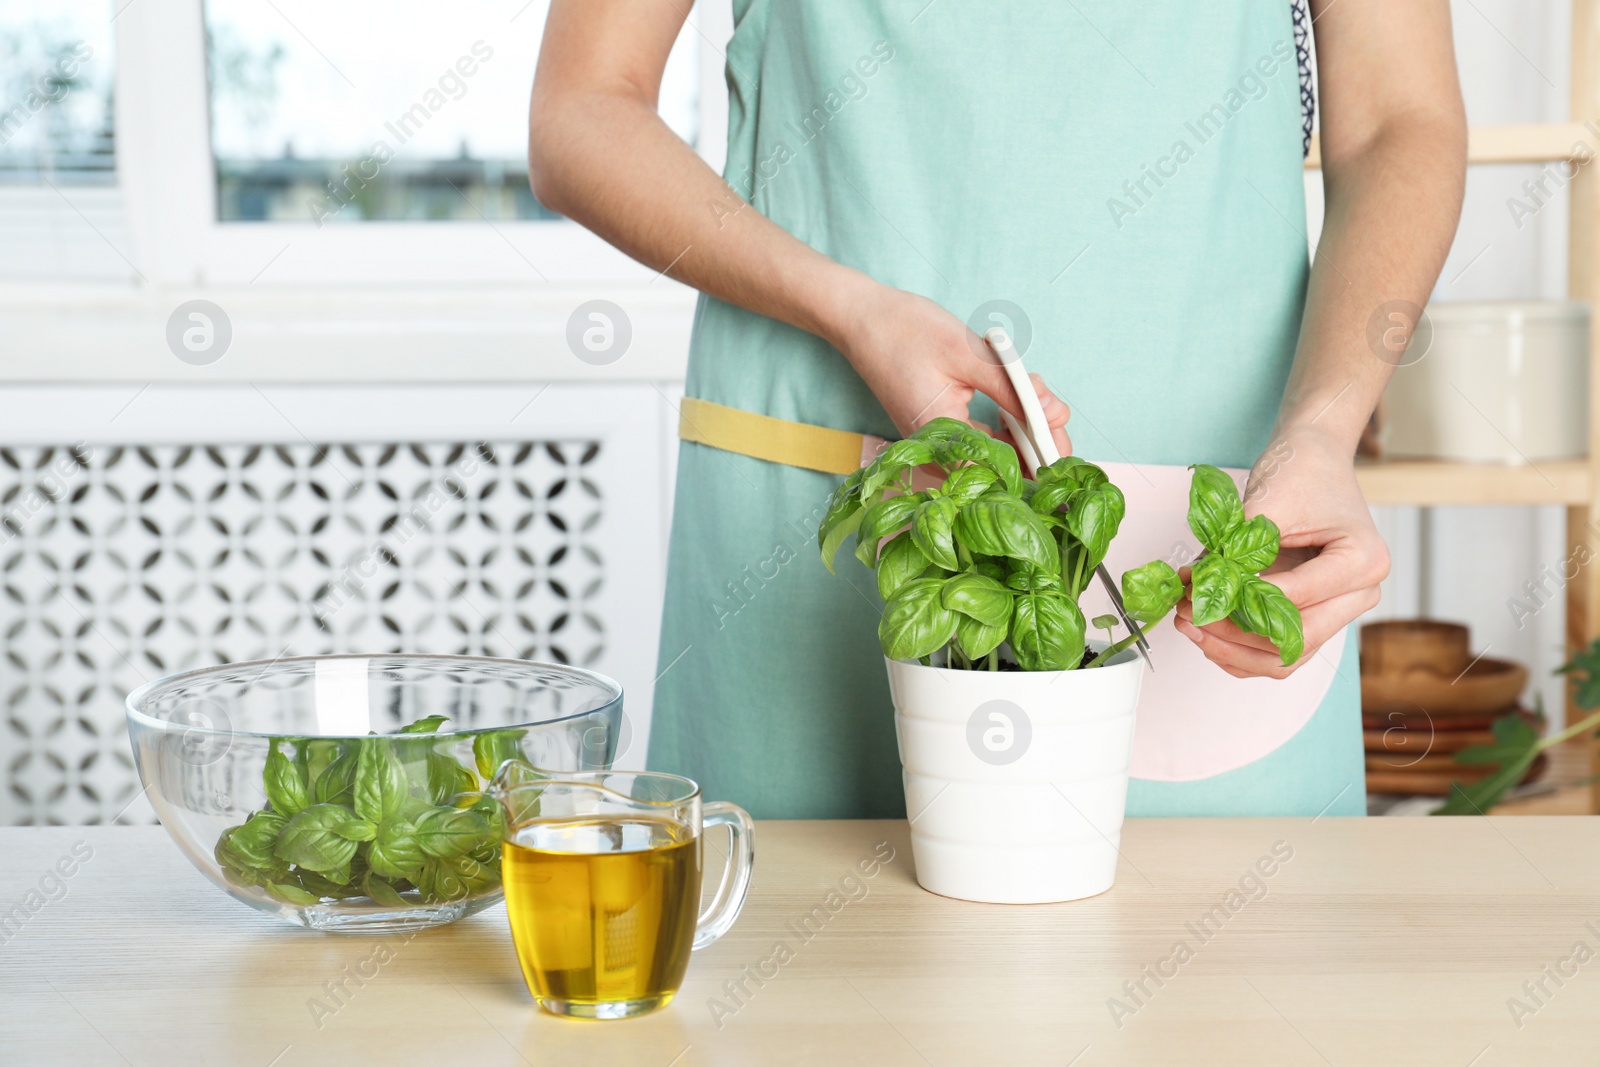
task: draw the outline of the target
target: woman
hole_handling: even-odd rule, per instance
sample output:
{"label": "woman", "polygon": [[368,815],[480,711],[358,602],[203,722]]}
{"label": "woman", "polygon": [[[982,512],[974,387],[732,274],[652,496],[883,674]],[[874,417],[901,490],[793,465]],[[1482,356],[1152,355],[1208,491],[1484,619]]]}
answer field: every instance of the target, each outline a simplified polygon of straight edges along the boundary
{"label": "woman", "polygon": [[[1017,2],[733,0],[736,30],[726,50],[730,104],[728,182],[719,179],[654,113],[662,69],[688,7],[644,0],[553,0],[532,98],[529,153],[535,195],[642,261],[701,290],[686,393],[685,434],[696,439],[694,413],[741,412],[893,439],[940,415],[994,424],[995,401],[1016,413],[1018,401],[968,325],[1004,324],[1032,340],[1025,361],[1072,399],[1075,450],[1095,461],[1253,468],[1248,513],[1265,512],[1283,529],[1284,569],[1271,575],[1302,611],[1307,653],[1287,670],[1265,642],[1225,621],[1197,630],[1182,605],[1175,626],[1208,661],[1205,685],[1256,687],[1321,661],[1335,666],[1286,739],[1202,765],[1184,764],[1181,719],[1137,742],[1129,814],[1355,814],[1365,810],[1357,691],[1346,625],[1375,604],[1389,561],[1354,480],[1354,447],[1392,368],[1367,340],[1395,302],[1424,305],[1454,234],[1464,179],[1465,132],[1446,1],[1313,0],[1327,215],[1314,263],[1306,262],[1300,101],[1290,0]],[[810,538],[837,476],[689,441],[682,445],[650,758],[763,817],[896,817],[905,814],[889,700],[875,633],[879,607],[868,572],[849,562],[840,581],[818,566]],[[1176,769],[1140,780],[1140,746],[1166,743]],[[1065,452],[1068,407],[1036,378],[1039,398]]]}

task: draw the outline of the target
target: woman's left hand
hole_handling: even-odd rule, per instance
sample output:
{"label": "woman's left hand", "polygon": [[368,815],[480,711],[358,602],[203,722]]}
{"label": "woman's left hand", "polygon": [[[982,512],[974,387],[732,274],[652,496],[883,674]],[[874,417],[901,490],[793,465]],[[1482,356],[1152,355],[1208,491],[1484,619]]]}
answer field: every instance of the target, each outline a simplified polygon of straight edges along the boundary
{"label": "woman's left hand", "polygon": [[1379,584],[1389,573],[1390,557],[1358,486],[1349,451],[1312,431],[1277,439],[1251,470],[1245,495],[1245,515],[1267,514],[1281,529],[1281,548],[1277,562],[1262,575],[1280,587],[1301,612],[1306,650],[1297,662],[1285,668],[1272,644],[1266,638],[1245,632],[1226,619],[1199,629],[1192,624],[1192,607],[1187,598],[1178,605],[1174,625],[1200,648],[1206,657],[1236,677],[1287,677],[1342,628],[1379,602]]}

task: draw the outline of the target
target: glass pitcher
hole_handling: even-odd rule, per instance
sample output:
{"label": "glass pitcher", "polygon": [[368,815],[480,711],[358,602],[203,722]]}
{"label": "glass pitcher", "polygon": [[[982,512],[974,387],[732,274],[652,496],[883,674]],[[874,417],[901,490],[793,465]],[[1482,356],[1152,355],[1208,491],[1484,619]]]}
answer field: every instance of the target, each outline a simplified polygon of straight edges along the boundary
{"label": "glass pitcher", "polygon": [[[632,1017],[668,1004],[682,984],[691,951],[713,943],[729,929],[742,908],[753,869],[753,824],[746,811],[730,803],[703,803],[697,783],[669,774],[634,772],[551,773],[514,758],[502,764],[488,791],[505,809],[502,872],[508,915],[519,961],[532,996],[542,1008],[559,1015],[605,1019]],[[728,825],[732,836],[729,859],[716,892],[704,914],[699,914],[703,863],[702,830],[715,825]]]}

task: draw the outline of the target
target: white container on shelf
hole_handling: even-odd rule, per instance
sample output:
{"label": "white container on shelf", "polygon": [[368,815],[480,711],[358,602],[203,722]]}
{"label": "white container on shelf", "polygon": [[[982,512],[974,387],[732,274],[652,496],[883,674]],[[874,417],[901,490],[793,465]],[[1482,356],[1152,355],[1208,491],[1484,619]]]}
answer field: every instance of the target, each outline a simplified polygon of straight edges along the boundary
{"label": "white container on shelf", "polygon": [[[1580,301],[1506,301],[1432,304],[1426,312],[1432,327],[1431,345],[1425,328],[1419,330],[1386,391],[1380,443],[1385,458],[1520,464],[1587,455],[1589,306]],[[1413,353],[1420,345],[1429,345],[1420,359]]]}

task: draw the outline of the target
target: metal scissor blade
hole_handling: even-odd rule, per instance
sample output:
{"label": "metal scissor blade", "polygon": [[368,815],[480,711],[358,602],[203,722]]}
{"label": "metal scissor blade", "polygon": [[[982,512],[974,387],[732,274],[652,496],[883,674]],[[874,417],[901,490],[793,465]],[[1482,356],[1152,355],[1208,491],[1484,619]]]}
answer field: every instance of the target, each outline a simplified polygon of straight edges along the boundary
{"label": "metal scissor blade", "polygon": [[1096,574],[1109,595],[1117,614],[1130,633],[1135,636],[1135,645],[1148,668],[1153,672],[1154,668],[1149,652],[1149,645],[1141,627],[1126,611],[1120,592],[1104,565],[1100,564],[1096,569]]}
{"label": "metal scissor blade", "polygon": [[[1003,409],[998,413],[1016,443],[1022,463],[1030,476],[1036,476],[1038,469],[1060,458],[1035,391],[1022,363],[1021,355],[1015,348],[1006,330],[997,326],[984,333],[985,340],[1000,361],[1015,391],[1026,416],[1026,422],[1020,422]],[[1111,600],[1118,616],[1134,637],[1137,649],[1150,671],[1154,670],[1149,644],[1139,624],[1128,615],[1118,588],[1104,565],[1099,564],[1096,572]]]}

